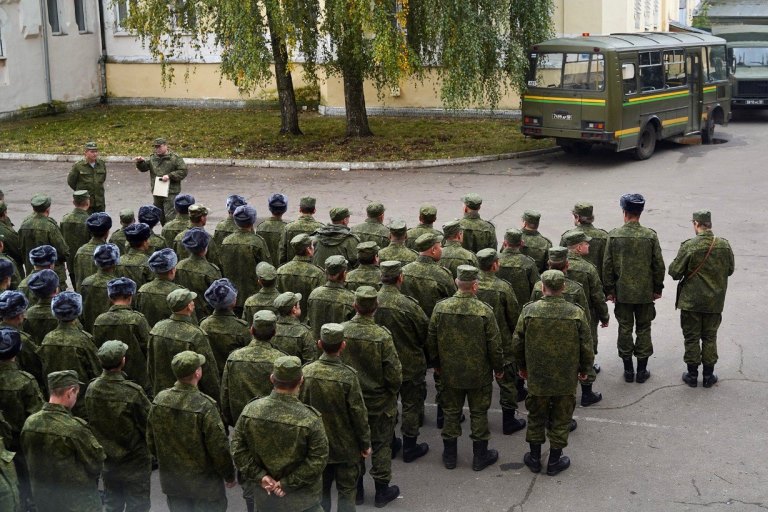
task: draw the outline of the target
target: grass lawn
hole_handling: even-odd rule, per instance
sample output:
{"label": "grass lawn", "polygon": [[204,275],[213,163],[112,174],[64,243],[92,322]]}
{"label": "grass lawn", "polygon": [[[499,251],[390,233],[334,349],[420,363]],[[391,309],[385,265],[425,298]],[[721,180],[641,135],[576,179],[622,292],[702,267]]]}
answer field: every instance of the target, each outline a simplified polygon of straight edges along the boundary
{"label": "grass lawn", "polygon": [[279,136],[280,117],[278,111],[262,110],[210,110],[204,109],[101,106],[85,110],[38,118],[0,122],[0,152],[81,154],[83,142],[92,140],[97,142],[103,155],[146,155],[152,152],[151,141],[160,135],[168,139],[170,148],[184,157],[204,157],[250,159],[274,159],[320,161],[375,161],[432,159],[496,154],[551,147],[552,141],[526,139],[520,134],[518,121],[499,119],[388,117],[370,117],[369,122],[375,137],[359,139],[345,138],[345,118],[322,116],[313,112],[301,113],[300,124],[304,137]]}

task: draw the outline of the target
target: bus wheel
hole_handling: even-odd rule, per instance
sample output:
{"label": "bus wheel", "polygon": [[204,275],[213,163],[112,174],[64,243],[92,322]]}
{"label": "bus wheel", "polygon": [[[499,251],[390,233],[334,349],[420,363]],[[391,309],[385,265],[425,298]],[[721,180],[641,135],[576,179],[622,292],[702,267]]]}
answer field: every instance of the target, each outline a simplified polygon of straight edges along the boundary
{"label": "bus wheel", "polygon": [[648,123],[643,129],[638,139],[638,143],[634,153],[635,159],[640,160],[645,160],[651,157],[654,153],[656,142],[656,130],[652,124]]}
{"label": "bus wheel", "polygon": [[701,137],[702,143],[707,145],[712,144],[714,139],[715,125],[714,119],[711,113],[707,118],[704,126],[701,131]]}

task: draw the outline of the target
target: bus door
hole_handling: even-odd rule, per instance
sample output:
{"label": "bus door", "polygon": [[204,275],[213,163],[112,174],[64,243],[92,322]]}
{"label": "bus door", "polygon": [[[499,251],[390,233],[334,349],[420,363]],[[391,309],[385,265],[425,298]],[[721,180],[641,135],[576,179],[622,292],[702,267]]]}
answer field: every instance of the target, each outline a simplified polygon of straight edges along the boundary
{"label": "bus door", "polygon": [[689,92],[690,110],[687,131],[689,132],[700,131],[702,123],[701,123],[703,107],[703,83],[705,78],[702,69],[702,48],[691,48],[686,51],[686,70],[689,86]]}
{"label": "bus door", "polygon": [[621,75],[622,91],[621,89],[622,98],[621,102],[615,102],[621,104],[620,124],[615,131],[615,137],[618,143],[618,149],[621,150],[635,147],[640,129],[639,122],[639,109],[638,104],[632,104],[629,100],[637,96],[639,90],[638,81],[638,61],[637,52],[631,53],[620,54],[619,63],[619,68]]}

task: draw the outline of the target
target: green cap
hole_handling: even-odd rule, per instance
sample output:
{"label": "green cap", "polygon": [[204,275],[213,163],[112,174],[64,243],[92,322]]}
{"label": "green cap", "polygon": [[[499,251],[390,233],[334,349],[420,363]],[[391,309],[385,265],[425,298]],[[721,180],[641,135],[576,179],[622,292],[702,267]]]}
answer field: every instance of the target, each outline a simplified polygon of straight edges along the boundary
{"label": "green cap", "polygon": [[419,212],[420,216],[436,216],[437,214],[437,209],[434,205],[428,204],[422,204],[420,207]]}
{"label": "green cap", "polygon": [[167,295],[166,301],[172,312],[177,312],[184,308],[197,297],[197,294],[185,288],[180,288],[174,290]]}
{"label": "green cap", "polygon": [[482,199],[480,195],[475,193],[469,193],[462,197],[462,200],[467,207],[471,209],[476,210],[480,208],[482,203]]}
{"label": "green cap", "polygon": [[407,225],[404,219],[391,219],[387,227],[391,233],[398,234],[404,234],[407,230]]}
{"label": "green cap", "polygon": [[277,317],[275,313],[270,310],[258,310],[253,316],[252,323],[252,328],[259,333],[266,333],[275,328],[277,321]]}
{"label": "green cap", "polygon": [[302,375],[302,367],[301,360],[295,356],[281,356],[275,360],[272,374],[276,382],[287,384],[298,381]]}
{"label": "green cap", "polygon": [[157,147],[158,146],[167,144],[167,142],[165,138],[160,137],[155,139],[153,145]]}
{"label": "green cap", "polygon": [[381,215],[385,212],[385,208],[383,204],[379,202],[370,202],[366,208],[367,216],[370,217],[377,217]]}
{"label": "green cap", "polygon": [[592,239],[587,234],[582,231],[576,230],[572,230],[567,232],[563,236],[563,241],[567,247],[571,247],[583,242],[588,242]]}
{"label": "green cap", "polygon": [[277,277],[277,273],[275,267],[267,262],[263,261],[256,265],[256,273],[258,278],[264,280],[269,281],[274,281]]}
{"label": "green cap", "polygon": [[376,289],[370,286],[359,286],[355,291],[355,303],[363,307],[372,306],[376,304],[378,297]]}
{"label": "green cap", "polygon": [[585,202],[580,202],[575,204],[572,211],[573,214],[583,217],[591,217],[593,214],[593,204]]}
{"label": "green cap", "polygon": [[711,212],[708,210],[700,210],[692,213],[692,220],[701,223],[711,223]]}
{"label": "green cap", "polygon": [[128,349],[128,345],[119,340],[107,340],[98,348],[97,355],[99,360],[103,368],[116,368],[120,364]]}
{"label": "green cap", "polygon": [[51,200],[50,196],[43,194],[35,194],[31,199],[30,203],[33,208],[43,210],[48,208],[51,204]]}
{"label": "green cap", "polygon": [[177,379],[185,378],[192,374],[206,362],[205,356],[190,350],[186,350],[178,353],[172,358],[171,366],[173,373]]}
{"label": "green cap", "polygon": [[302,233],[295,236],[290,240],[290,244],[294,251],[297,251],[310,246],[312,243],[312,237],[306,233]]}
{"label": "green cap", "polygon": [[495,249],[491,248],[485,248],[480,251],[476,254],[479,266],[483,269],[488,269],[493,263],[499,259],[498,253]]}
{"label": "green cap", "polygon": [[548,270],[541,274],[542,284],[547,288],[552,291],[559,291],[563,289],[565,285],[565,276],[562,271],[556,270]]}
{"label": "green cap", "polygon": [[511,228],[506,231],[504,237],[505,241],[510,245],[518,245],[521,243],[523,234],[521,230],[516,228]]}
{"label": "green cap", "polygon": [[121,223],[126,224],[132,223],[135,219],[135,212],[131,209],[124,209],[119,211],[119,217]]}
{"label": "green cap", "polygon": [[63,370],[65,371],[60,371],[49,373],[47,377],[49,390],[54,390],[76,385],[82,386],[86,385],[79,380],[79,376],[75,370]]}
{"label": "green cap", "polygon": [[566,247],[554,246],[548,249],[548,261],[555,263],[561,263],[567,261],[568,251]]}
{"label": "green cap", "polygon": [[326,323],[321,328],[321,339],[324,344],[330,346],[337,346],[341,344],[344,339],[344,328],[341,324],[335,323]]}
{"label": "green cap", "polygon": [[450,237],[454,236],[463,231],[459,219],[455,219],[449,222],[448,222],[442,226],[444,235],[446,237]]}
{"label": "green cap", "polygon": [[205,216],[209,215],[209,210],[204,204],[196,203],[188,207],[188,212],[190,220],[198,220]]}
{"label": "green cap", "polygon": [[476,267],[469,265],[459,265],[457,268],[457,279],[460,281],[467,282],[476,281],[478,278],[479,271]]}
{"label": "green cap", "polygon": [[306,197],[302,197],[299,204],[301,209],[315,209],[316,205],[316,199],[313,197],[308,196]]}
{"label": "green cap", "polygon": [[88,190],[77,190],[73,192],[72,196],[75,201],[83,201],[87,199],[90,199],[90,194]]}
{"label": "green cap", "polygon": [[326,273],[332,276],[340,273],[348,268],[348,262],[343,256],[339,255],[333,255],[328,257],[325,261],[325,265]]}
{"label": "green cap", "polygon": [[418,237],[415,242],[415,247],[418,252],[423,252],[428,250],[434,246],[435,244],[439,244],[443,240],[443,236],[432,233],[425,233]]}
{"label": "green cap", "polygon": [[402,265],[400,261],[396,260],[389,260],[380,263],[379,267],[381,272],[382,277],[395,277],[399,276],[402,272]]}
{"label": "green cap", "polygon": [[375,256],[381,248],[375,242],[371,241],[361,242],[362,243],[357,244],[356,248],[358,255],[363,256]]}
{"label": "green cap", "polygon": [[289,292],[284,292],[279,295],[275,298],[273,302],[273,306],[278,309],[286,307],[292,307],[296,304],[299,303],[303,295],[299,293]]}
{"label": "green cap", "polygon": [[330,218],[333,222],[340,221],[350,216],[349,208],[343,207],[335,207],[330,210]]}
{"label": "green cap", "polygon": [[96,142],[90,141],[88,142],[86,142],[84,146],[85,150],[98,150],[98,144],[97,146]]}
{"label": "green cap", "polygon": [[535,210],[525,210],[522,215],[522,220],[529,223],[538,224],[541,217],[541,213]]}

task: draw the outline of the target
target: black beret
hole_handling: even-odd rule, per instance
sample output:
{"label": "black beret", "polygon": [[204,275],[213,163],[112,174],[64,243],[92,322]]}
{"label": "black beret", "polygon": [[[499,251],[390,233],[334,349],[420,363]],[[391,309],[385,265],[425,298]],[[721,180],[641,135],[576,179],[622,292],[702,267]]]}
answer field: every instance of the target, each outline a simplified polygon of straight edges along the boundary
{"label": "black beret", "polygon": [[29,251],[29,261],[35,266],[46,267],[56,263],[58,258],[57,251],[53,246],[47,245],[41,245]]}

